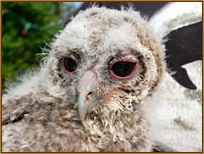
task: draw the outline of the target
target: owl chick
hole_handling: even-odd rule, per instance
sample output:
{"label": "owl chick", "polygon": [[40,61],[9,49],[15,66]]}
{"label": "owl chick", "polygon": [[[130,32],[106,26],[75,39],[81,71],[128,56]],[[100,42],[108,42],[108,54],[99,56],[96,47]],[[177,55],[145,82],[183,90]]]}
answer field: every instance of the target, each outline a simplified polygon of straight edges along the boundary
{"label": "owl chick", "polygon": [[128,9],[116,10],[93,6],[93,7],[79,13],[56,37],[51,46],[48,56],[44,59],[39,70],[23,77],[21,83],[8,89],[7,94],[3,95],[2,116],[2,142],[3,152],[7,151],[64,152],[82,151],[95,152],[152,151],[152,141],[149,131],[151,127],[146,119],[146,115],[143,111],[143,104],[149,100],[161,81],[163,73],[165,69],[164,56],[164,48],[160,40],[156,38],[149,27],[147,22],[132,8]]}

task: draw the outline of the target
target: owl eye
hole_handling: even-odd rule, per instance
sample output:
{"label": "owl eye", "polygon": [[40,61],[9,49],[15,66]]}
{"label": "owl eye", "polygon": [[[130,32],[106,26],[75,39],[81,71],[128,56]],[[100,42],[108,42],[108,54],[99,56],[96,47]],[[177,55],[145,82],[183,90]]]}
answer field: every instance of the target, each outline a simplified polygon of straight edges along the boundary
{"label": "owl eye", "polygon": [[77,68],[78,62],[74,59],[70,57],[63,57],[64,65],[64,67],[67,73],[74,73]]}
{"label": "owl eye", "polygon": [[137,64],[136,62],[126,61],[117,61],[111,65],[109,69],[110,74],[114,77],[120,79],[127,79],[131,78],[134,73],[135,73],[136,69],[136,64]]}

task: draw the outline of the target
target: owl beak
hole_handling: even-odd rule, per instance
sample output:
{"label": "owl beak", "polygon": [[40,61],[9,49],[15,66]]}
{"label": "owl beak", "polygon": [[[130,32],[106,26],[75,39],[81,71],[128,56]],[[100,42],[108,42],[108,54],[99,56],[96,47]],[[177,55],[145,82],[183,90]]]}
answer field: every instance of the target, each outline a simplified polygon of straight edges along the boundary
{"label": "owl beak", "polygon": [[98,101],[96,92],[97,80],[97,76],[95,72],[91,70],[89,70],[85,72],[79,80],[77,87],[77,90],[79,94],[78,99],[78,111],[81,121],[83,121],[84,120],[87,113],[96,105]]}
{"label": "owl beak", "polygon": [[92,108],[96,105],[98,101],[97,102],[97,97],[95,96],[90,96],[95,94],[92,93],[82,92],[79,94],[78,105],[78,110],[81,122],[82,121],[84,120],[87,113],[90,112]]}

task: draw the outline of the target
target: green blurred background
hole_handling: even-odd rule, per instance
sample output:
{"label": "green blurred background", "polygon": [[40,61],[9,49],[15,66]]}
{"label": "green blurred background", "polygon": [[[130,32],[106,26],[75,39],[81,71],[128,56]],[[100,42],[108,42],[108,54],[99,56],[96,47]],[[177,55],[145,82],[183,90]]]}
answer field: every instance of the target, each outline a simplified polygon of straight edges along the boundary
{"label": "green blurred background", "polygon": [[24,73],[28,68],[31,69],[38,67],[39,61],[42,57],[37,53],[41,53],[41,49],[48,43],[49,44],[53,37],[59,30],[63,28],[63,25],[73,12],[79,7],[80,3],[62,2],[2,2],[2,89],[6,88],[5,87],[5,81],[13,82],[17,80],[16,77]]}

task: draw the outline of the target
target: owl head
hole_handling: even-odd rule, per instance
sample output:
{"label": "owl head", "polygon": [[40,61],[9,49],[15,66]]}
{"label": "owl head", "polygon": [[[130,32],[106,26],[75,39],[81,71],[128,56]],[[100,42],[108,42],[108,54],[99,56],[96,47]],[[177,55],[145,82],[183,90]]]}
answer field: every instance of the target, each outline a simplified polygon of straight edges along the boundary
{"label": "owl head", "polygon": [[[53,85],[46,88],[51,94],[63,98],[64,102],[72,106],[72,110],[76,110],[79,115],[81,121],[95,120],[99,119],[105,126],[106,120],[110,122],[115,118],[127,116],[134,112],[138,112],[138,107],[144,100],[152,95],[161,81],[165,66],[164,59],[164,48],[159,39],[157,39],[149,27],[147,21],[141,18],[140,14],[132,9],[126,9],[118,10],[108,9],[104,7],[100,8],[94,6],[84,11],[81,11],[56,37],[52,44],[45,68],[47,68],[47,77]],[[107,119],[103,121],[102,119]]]}

